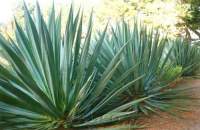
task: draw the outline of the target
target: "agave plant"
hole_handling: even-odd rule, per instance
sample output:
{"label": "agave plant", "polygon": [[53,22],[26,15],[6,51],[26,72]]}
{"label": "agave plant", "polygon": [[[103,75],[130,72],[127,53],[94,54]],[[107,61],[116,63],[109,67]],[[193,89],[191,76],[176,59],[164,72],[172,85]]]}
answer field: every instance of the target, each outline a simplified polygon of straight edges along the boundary
{"label": "agave plant", "polygon": [[[49,17],[48,22],[45,22],[38,3],[34,19],[31,15],[26,5],[24,7],[25,11],[24,15],[25,17],[24,28],[15,20],[16,29],[15,32],[15,38],[11,38],[7,39],[0,35],[0,45],[3,49],[4,57],[9,63],[9,67],[7,67],[0,65],[0,125],[1,129],[10,130],[15,129],[20,130],[24,129],[47,130],[84,127],[113,122],[133,117],[136,111],[126,111],[131,107],[141,101],[150,97],[145,97],[140,99],[131,101],[126,104],[122,104],[123,102],[114,104],[113,99],[117,98],[119,94],[123,92],[141,78],[138,73],[138,77],[124,85],[117,82],[110,82],[112,77],[120,63],[120,56],[125,46],[120,49],[111,59],[105,69],[100,71],[96,64],[100,50],[106,34],[106,28],[97,40],[92,40],[92,16],[90,18],[87,32],[84,39],[82,37],[83,15],[80,10],[75,14],[72,6],[69,12],[65,33],[61,34],[61,15],[56,16],[55,14],[54,5],[52,8]],[[118,77],[120,81],[124,81],[131,71]],[[116,87],[112,90],[107,92],[107,87],[114,85]],[[91,41],[95,42],[94,50],[91,49]]]}
{"label": "agave plant", "polygon": [[183,69],[183,76],[194,76],[198,69],[199,69],[200,65],[200,54],[199,47],[197,45],[190,43],[183,39],[179,38],[178,38],[170,43],[173,49],[170,58],[172,63],[176,66],[181,66]]}
{"label": "agave plant", "polygon": [[[133,106],[134,109],[136,109],[145,114],[149,114],[149,112],[156,112],[157,109],[164,111],[170,112],[171,108],[181,109],[185,107],[179,107],[184,106],[182,100],[191,98],[184,92],[186,88],[172,88],[170,84],[179,76],[181,75],[182,69],[181,67],[173,67],[169,61],[171,50],[166,52],[166,38],[159,36],[159,32],[154,29],[146,29],[145,25],[139,24],[135,22],[133,27],[124,21],[122,23],[117,24],[116,29],[112,28],[112,36],[106,36],[105,44],[103,44],[102,54],[99,59],[99,63],[100,68],[104,69],[109,62],[125,43],[127,45],[121,55],[121,63],[113,76],[112,81],[117,81],[122,84],[130,81],[141,75],[145,76],[139,80],[133,85],[121,96],[122,100],[129,101],[148,96],[153,95],[157,95],[140,102],[137,106]],[[131,75],[128,76],[125,81],[120,81],[117,77],[122,75],[126,75],[126,71],[132,71]],[[170,73],[175,72],[177,73]]]}

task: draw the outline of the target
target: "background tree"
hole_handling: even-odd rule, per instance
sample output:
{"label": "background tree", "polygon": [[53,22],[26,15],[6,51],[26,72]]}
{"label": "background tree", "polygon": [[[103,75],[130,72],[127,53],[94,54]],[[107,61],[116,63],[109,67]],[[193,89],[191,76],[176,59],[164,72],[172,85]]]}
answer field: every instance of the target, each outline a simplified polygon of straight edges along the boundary
{"label": "background tree", "polygon": [[182,0],[180,1],[182,5],[186,5],[188,6],[186,12],[185,16],[181,17],[183,21],[183,22],[178,25],[184,27],[184,29],[186,33],[186,37],[190,40],[199,40],[200,38],[200,31],[199,33],[200,25],[200,1],[198,0]]}

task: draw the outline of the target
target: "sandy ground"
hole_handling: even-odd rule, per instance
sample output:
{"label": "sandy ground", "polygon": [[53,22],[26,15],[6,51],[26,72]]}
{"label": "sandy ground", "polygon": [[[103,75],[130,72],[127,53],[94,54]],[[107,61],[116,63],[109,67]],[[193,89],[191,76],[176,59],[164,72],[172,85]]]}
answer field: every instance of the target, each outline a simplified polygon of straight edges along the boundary
{"label": "sandy ground", "polygon": [[[178,118],[173,116],[169,116],[168,114],[162,113],[162,118],[161,118],[157,116],[150,116],[150,117],[143,120],[144,123],[146,124],[147,128],[142,129],[145,130],[200,130],[200,107],[191,107],[191,112],[186,112],[181,115],[182,118]],[[189,79],[191,80],[185,80],[178,83],[178,85],[185,86],[198,87],[192,91],[194,97],[199,97],[200,99],[200,80],[193,80]],[[197,104],[200,104],[200,101],[198,101]],[[189,105],[188,107],[190,107]]]}

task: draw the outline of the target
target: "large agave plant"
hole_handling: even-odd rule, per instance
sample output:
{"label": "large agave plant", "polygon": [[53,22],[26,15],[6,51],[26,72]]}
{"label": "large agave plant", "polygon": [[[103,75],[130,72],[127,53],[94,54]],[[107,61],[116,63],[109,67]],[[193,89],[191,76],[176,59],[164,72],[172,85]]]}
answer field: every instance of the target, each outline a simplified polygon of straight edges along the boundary
{"label": "large agave plant", "polygon": [[200,63],[200,53],[199,46],[196,45],[188,42],[186,40],[179,38],[178,38],[175,40],[170,42],[171,45],[173,49],[170,58],[172,63],[176,66],[181,66],[183,69],[183,76],[194,76],[197,71],[198,69],[199,71]]}
{"label": "large agave plant", "polygon": [[[110,79],[120,63],[119,57],[123,49],[117,52],[116,55],[111,58],[109,63],[105,67],[101,74],[99,72],[99,68],[96,67],[96,61],[106,33],[106,28],[104,31],[96,40],[92,40],[95,42],[94,50],[91,50],[92,24],[92,16],[90,18],[87,32],[84,39],[80,38],[82,37],[83,16],[80,10],[75,16],[72,6],[69,12],[65,33],[62,36],[61,29],[61,15],[56,17],[54,7],[52,7],[48,22],[45,22],[40,10],[39,5],[37,5],[36,14],[33,20],[25,4],[24,9],[25,23],[24,30],[15,19],[16,30],[14,39],[10,38],[8,40],[1,35],[0,36],[0,45],[3,49],[4,53],[4,57],[9,63],[9,67],[7,67],[0,65],[0,129],[10,130],[14,129],[19,130],[25,129],[44,130],[49,130],[69,128],[76,128],[108,123],[125,119],[132,117],[135,111],[126,111],[132,106],[141,101],[150,97],[147,97],[132,101],[126,104],[121,104],[122,102],[115,104],[113,100],[136,81],[141,78],[138,73],[138,78],[132,80],[126,84],[121,84],[117,82],[111,82]],[[118,76],[119,80],[123,81],[130,72],[125,72],[127,75]],[[108,86],[113,84],[115,88],[109,91],[106,91]]]}
{"label": "large agave plant", "polygon": [[[112,36],[107,36],[106,42],[103,46],[101,57],[99,59],[100,63],[99,65],[103,70],[109,62],[125,43],[127,45],[122,53],[121,60],[122,61],[116,71],[112,79],[114,81],[116,81],[118,76],[125,75],[125,71],[133,71],[130,76],[126,77],[126,81],[118,81],[122,84],[130,81],[141,75],[145,76],[139,80],[130,88],[122,95],[121,100],[131,101],[132,100],[152,95],[157,95],[149,98],[138,104],[136,108],[140,111],[146,114],[150,112],[156,112],[157,109],[164,111],[170,112],[169,110],[172,108],[180,109],[185,108],[179,106],[184,106],[184,102],[181,100],[189,98],[187,94],[183,92],[185,88],[173,88],[169,85],[181,74],[182,70],[181,67],[174,67],[170,65],[169,58],[171,51],[172,50],[166,51],[166,39],[160,37],[158,31],[152,29],[148,29],[144,26],[135,22],[133,27],[126,23],[127,22],[123,22],[119,24],[118,23],[116,29],[112,29]],[[135,106],[132,107],[135,108]]]}

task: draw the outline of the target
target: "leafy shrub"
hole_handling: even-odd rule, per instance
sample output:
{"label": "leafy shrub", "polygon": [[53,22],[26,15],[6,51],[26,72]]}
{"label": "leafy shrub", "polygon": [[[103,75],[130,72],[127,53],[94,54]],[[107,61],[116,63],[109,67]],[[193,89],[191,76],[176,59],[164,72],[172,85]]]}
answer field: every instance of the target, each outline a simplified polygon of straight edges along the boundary
{"label": "leafy shrub", "polygon": [[178,66],[173,67],[169,68],[168,72],[167,70],[166,72],[161,78],[162,81],[168,83],[172,81],[173,81],[182,74],[182,67]]}

